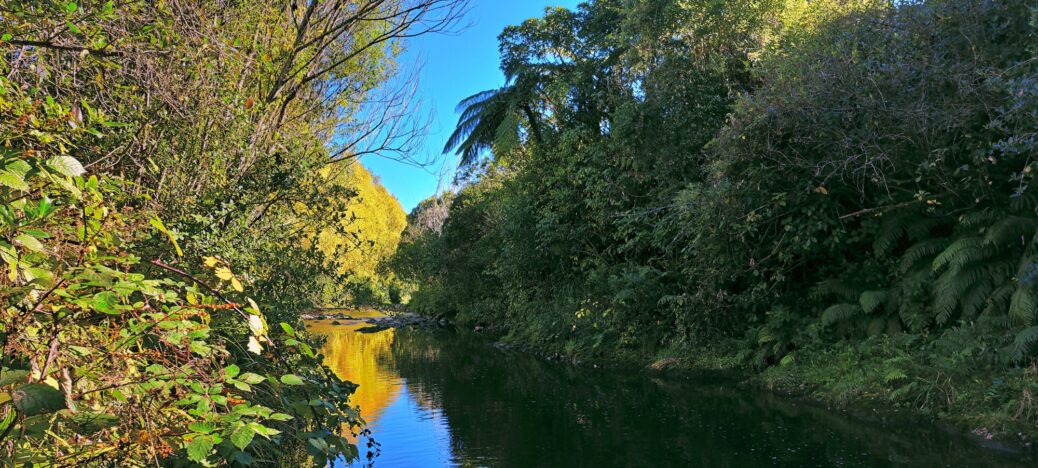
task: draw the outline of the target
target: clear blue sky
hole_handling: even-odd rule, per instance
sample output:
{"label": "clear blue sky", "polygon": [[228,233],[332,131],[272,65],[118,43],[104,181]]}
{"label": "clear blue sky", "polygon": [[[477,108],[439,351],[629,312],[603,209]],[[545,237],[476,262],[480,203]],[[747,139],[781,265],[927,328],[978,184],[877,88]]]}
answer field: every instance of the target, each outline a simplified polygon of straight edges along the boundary
{"label": "clear blue sky", "polygon": [[[456,106],[459,101],[477,92],[502,86],[505,80],[499,68],[500,60],[497,37],[506,26],[520,23],[525,19],[542,16],[546,7],[559,6],[572,9],[578,4],[579,0],[472,0],[470,10],[456,33],[428,35],[412,39],[400,60],[402,67],[412,69],[421,65],[419,90],[426,113],[432,111],[433,119],[428,136],[414,160],[426,160],[439,155],[445,142],[457,121]],[[454,158],[438,157],[436,165],[420,168],[387,159],[369,156],[361,160],[400,201],[408,212],[422,200],[436,193],[443,171],[457,163]],[[449,184],[451,175],[442,176],[444,188]]]}

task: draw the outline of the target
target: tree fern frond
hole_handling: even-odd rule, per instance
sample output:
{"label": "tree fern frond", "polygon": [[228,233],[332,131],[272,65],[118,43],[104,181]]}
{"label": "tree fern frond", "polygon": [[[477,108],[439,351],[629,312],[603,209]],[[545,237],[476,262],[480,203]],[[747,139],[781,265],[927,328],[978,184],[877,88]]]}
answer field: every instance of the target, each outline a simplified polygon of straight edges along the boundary
{"label": "tree fern frond", "polygon": [[1035,234],[1036,229],[1038,229],[1038,220],[1020,216],[1009,216],[999,221],[986,230],[984,241],[988,244],[1001,248],[1007,245],[1019,245],[1021,236],[1025,236],[1029,238]]}
{"label": "tree fern frond", "polygon": [[853,318],[861,314],[863,309],[857,304],[837,304],[826,309],[823,313],[821,319],[823,325],[827,326]]}
{"label": "tree fern frond", "polygon": [[900,212],[892,214],[886,214],[883,222],[880,227],[879,232],[873,243],[874,254],[881,257],[891,254],[905,234],[905,224],[907,224],[914,213],[910,215],[906,212]]}
{"label": "tree fern frond", "polygon": [[934,229],[946,221],[938,218],[920,217],[916,217],[913,222],[907,225],[905,229],[906,234],[911,241],[916,242],[928,238],[933,230]]}
{"label": "tree fern frond", "polygon": [[1023,360],[1030,352],[1032,345],[1038,342],[1038,326],[1033,326],[1023,330],[1017,334],[1009,349],[1008,357],[1011,362],[1018,362]]}
{"label": "tree fern frond", "polygon": [[991,317],[996,316],[1001,316],[1005,314],[1009,303],[1013,295],[1017,288],[1016,284],[1004,284],[994,290],[988,298],[987,304],[982,315]]}
{"label": "tree fern frond", "polygon": [[1013,210],[1020,211],[1031,211],[1038,207],[1038,196],[1036,196],[1032,193],[1025,193],[1011,198],[1010,206]]}
{"label": "tree fern frond", "polygon": [[974,250],[983,244],[983,239],[979,237],[964,237],[955,241],[934,258],[932,264],[932,268],[935,272],[941,270],[955,260],[957,256],[965,254],[970,255],[974,254]]}
{"label": "tree fern frond", "polygon": [[975,283],[962,297],[959,301],[961,305],[963,316],[966,318],[971,319],[979,315],[994,289],[993,284],[991,280],[982,280]]}
{"label": "tree fern frond", "polygon": [[873,291],[864,291],[859,297],[859,304],[866,315],[867,314],[871,314],[880,309],[888,301],[890,294],[884,290],[875,290]]}
{"label": "tree fern frond", "polygon": [[929,258],[946,249],[950,243],[950,240],[946,238],[936,238],[917,243],[906,250],[901,259],[901,272],[906,273],[914,267],[919,262]]}
{"label": "tree fern frond", "polygon": [[1008,314],[1010,319],[1017,323],[1023,324],[1028,326],[1034,323],[1036,309],[1038,309],[1038,300],[1031,289],[1026,287],[1019,287],[1013,295],[1009,307]]}
{"label": "tree fern frond", "polygon": [[825,299],[831,297],[835,297],[843,300],[852,301],[856,300],[860,294],[860,290],[852,287],[839,280],[834,279],[823,281],[817,284],[810,294],[816,299]]}
{"label": "tree fern frond", "polygon": [[988,209],[983,209],[970,212],[961,216],[959,219],[958,226],[960,230],[964,230],[963,228],[971,229],[986,225],[989,225],[998,218],[997,214]]}

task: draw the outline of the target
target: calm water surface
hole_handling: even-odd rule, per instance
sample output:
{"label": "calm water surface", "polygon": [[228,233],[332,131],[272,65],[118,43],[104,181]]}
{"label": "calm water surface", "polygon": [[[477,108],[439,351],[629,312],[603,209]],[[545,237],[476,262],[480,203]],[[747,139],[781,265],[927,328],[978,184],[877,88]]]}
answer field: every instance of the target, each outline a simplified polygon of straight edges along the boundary
{"label": "calm water surface", "polygon": [[342,377],[360,385],[354,397],[382,449],[374,463],[376,467],[544,467],[617,466],[746,467],[769,466],[812,467],[950,466],[955,467],[1038,466],[1016,455],[981,448],[973,442],[929,427],[910,424],[879,425],[860,422],[827,410],[737,386],[733,382],[717,378],[669,380],[637,374],[579,368],[548,362],[520,352],[495,349],[477,336],[462,333],[389,330],[369,335],[355,331],[365,325],[355,321],[333,326],[327,322],[311,322],[308,329],[329,336],[324,351],[328,364]]}

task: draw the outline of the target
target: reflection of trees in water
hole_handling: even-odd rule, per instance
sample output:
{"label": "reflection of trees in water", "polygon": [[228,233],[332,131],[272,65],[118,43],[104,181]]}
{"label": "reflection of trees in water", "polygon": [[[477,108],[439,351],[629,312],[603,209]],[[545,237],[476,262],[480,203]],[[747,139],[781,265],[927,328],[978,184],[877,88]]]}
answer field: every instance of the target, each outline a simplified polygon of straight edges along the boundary
{"label": "reflection of trees in water", "polygon": [[548,363],[524,354],[498,350],[465,335],[444,335],[399,331],[391,351],[399,375],[407,380],[417,399],[441,408],[451,427],[453,453],[461,465],[558,466],[632,465],[637,466],[762,466],[766,465],[881,466],[902,462],[928,466],[1007,466],[1000,456],[980,449],[963,439],[951,437],[925,426],[905,424],[883,426],[862,424],[824,409],[801,405],[769,393],[739,388],[732,381],[720,380],[691,382],[649,378],[634,372],[625,373],[602,372]]}
{"label": "reflection of trees in water", "polygon": [[362,324],[351,326],[331,325],[324,322],[314,322],[307,325],[307,329],[312,333],[325,335],[327,339],[321,351],[325,356],[325,363],[341,378],[351,381],[359,386],[351,399],[354,405],[360,405],[363,417],[370,422],[377,420],[385,408],[396,399],[401,389],[401,384],[393,369],[390,348],[394,340],[394,330],[368,334],[355,332]]}

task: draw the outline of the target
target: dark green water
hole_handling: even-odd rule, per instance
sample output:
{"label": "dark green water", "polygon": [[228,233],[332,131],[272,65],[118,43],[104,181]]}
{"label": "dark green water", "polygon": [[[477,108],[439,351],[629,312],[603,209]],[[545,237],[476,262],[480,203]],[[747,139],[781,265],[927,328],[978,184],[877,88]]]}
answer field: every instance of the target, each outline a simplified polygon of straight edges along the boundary
{"label": "dark green water", "polygon": [[352,327],[319,327],[341,345],[327,349],[333,368],[369,388],[357,398],[381,448],[375,467],[487,466],[516,467],[643,466],[647,467],[866,466],[1034,466],[1021,455],[982,448],[975,442],[925,425],[905,423],[882,424],[861,422],[836,412],[735,385],[733,381],[717,378],[661,379],[635,373],[579,368],[544,361],[524,353],[495,349],[477,337],[447,332],[389,331],[371,335],[357,334]]}

